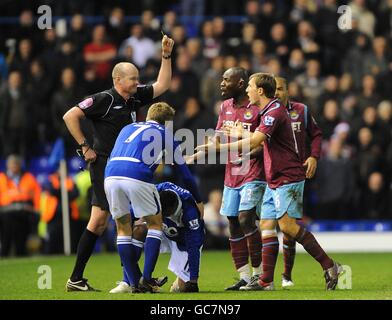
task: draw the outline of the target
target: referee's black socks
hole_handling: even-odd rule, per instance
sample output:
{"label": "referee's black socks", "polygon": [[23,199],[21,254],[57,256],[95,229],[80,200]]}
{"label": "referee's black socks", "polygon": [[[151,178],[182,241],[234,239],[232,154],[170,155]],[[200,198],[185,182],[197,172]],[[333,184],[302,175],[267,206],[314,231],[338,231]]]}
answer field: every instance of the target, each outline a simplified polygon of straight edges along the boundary
{"label": "referee's black socks", "polygon": [[77,251],[77,257],[73,272],[70,279],[74,282],[82,279],[85,267],[94,249],[96,241],[99,236],[95,234],[87,229],[85,229],[79,241]]}

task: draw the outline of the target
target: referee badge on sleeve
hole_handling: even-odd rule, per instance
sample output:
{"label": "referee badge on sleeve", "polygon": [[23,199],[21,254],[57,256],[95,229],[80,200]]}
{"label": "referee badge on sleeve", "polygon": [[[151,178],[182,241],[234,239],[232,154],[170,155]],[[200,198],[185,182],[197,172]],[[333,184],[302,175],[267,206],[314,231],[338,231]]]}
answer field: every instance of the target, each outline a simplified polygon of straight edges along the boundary
{"label": "referee badge on sleeve", "polygon": [[78,106],[82,109],[86,109],[92,106],[93,102],[93,98],[91,97],[88,98],[79,103]]}

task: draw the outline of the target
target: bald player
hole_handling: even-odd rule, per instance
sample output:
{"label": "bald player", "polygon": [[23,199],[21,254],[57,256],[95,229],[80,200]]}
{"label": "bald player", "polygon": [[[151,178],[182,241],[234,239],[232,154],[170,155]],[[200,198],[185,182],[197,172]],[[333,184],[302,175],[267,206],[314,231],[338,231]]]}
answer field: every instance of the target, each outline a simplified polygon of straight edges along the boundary
{"label": "bald player", "polygon": [[[139,70],[131,63],[121,62],[115,65],[112,72],[113,88],[95,94],[87,98],[69,110],[63,117],[67,127],[79,146],[79,153],[90,165],[90,172],[93,193],[91,215],[86,229],[81,237],[78,245],[76,262],[71,276],[66,285],[66,291],[98,291],[88,284],[87,279],[83,278],[84,269],[93,251],[97,238],[105,231],[110,213],[104,189],[104,174],[106,163],[119,133],[123,127],[136,121],[136,113],[140,107],[149,103],[168,89],[171,81],[172,70],[171,65],[171,57],[174,41],[165,35],[162,40],[162,61],[157,80],[153,85],[139,85]],[[80,123],[83,118],[87,118],[91,120],[93,127],[93,145],[88,143],[81,129]]]}

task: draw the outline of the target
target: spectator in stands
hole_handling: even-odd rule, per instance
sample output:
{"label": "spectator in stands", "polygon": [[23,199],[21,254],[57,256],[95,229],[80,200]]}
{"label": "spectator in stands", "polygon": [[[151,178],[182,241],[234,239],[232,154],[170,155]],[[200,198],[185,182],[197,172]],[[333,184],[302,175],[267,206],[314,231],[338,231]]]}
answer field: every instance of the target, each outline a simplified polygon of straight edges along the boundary
{"label": "spectator in stands", "polygon": [[295,0],[292,8],[290,12],[289,11],[289,16],[290,22],[294,23],[292,24],[297,24],[302,21],[306,19],[308,19],[312,16],[312,12],[315,10],[313,1],[299,0]]}
{"label": "spectator in stands", "polygon": [[28,80],[26,89],[29,97],[28,106],[31,111],[31,116],[30,121],[34,123],[35,132],[34,135],[41,144],[52,140],[54,134],[50,114],[50,104],[49,104],[53,83],[47,80],[50,76],[46,71],[43,62],[40,60],[36,59],[32,61],[30,68],[30,76]]}
{"label": "spectator in stands", "polygon": [[111,79],[110,72],[111,74],[112,61],[116,56],[116,47],[111,43],[106,41],[106,31],[104,25],[98,25],[94,27],[92,34],[92,42],[85,45],[83,51],[84,59],[87,65],[88,70],[93,70],[98,80],[102,81],[102,86],[107,86],[107,83],[111,83]]}
{"label": "spectator in stands", "polygon": [[201,102],[205,105],[208,110],[213,110],[215,103],[221,99],[221,95],[219,89],[220,84],[222,75],[224,68],[224,64],[223,57],[219,56],[214,58],[211,63],[211,67],[206,71],[205,75],[201,78],[200,85],[200,94]]}
{"label": "spectator in stands", "polygon": [[186,52],[182,52],[184,53],[179,54],[176,60],[176,66],[175,64],[174,74],[179,77],[181,86],[181,93],[186,97],[197,97],[199,93],[199,82],[196,73],[193,72],[191,68],[191,61],[189,56]]}
{"label": "spectator in stands", "polygon": [[360,199],[360,205],[358,209],[358,218],[375,219],[387,219],[392,217],[392,214],[390,204],[389,191],[384,181],[383,174],[380,172],[374,172],[369,175],[366,188],[362,188]]}
{"label": "spectator in stands", "polygon": [[363,127],[368,127],[372,132],[375,144],[379,146],[381,150],[385,150],[388,146],[391,140],[390,133],[385,124],[380,121],[377,117],[377,112],[376,108],[372,106],[368,106],[363,110],[362,118],[359,123],[357,123],[354,129],[356,131]]}
{"label": "spectator in stands", "polygon": [[197,144],[196,138],[197,136],[197,129],[204,129],[213,128],[215,125],[215,119],[204,109],[202,107],[196,98],[190,96],[186,101],[184,107],[184,111],[179,113],[176,117],[175,123],[176,129],[185,128],[191,130],[195,138],[194,145],[195,147]]}
{"label": "spectator in stands", "polygon": [[[263,28],[261,24],[262,24],[260,4],[259,1],[255,0],[249,0],[248,2],[247,0],[245,7],[246,21],[245,25],[247,24],[251,24],[255,26],[255,32],[256,30],[258,32],[257,36],[261,38],[266,39],[268,34],[268,30],[264,30],[267,28]],[[264,25],[268,26],[270,25],[266,24]]]}
{"label": "spectator in stands", "polygon": [[387,100],[383,100],[378,104],[377,109],[378,119],[379,117],[380,122],[388,131],[388,128],[391,134],[392,124],[392,105],[391,101]]}
{"label": "spectator in stands", "polygon": [[154,12],[150,10],[144,10],[141,15],[141,23],[143,31],[143,33],[146,37],[151,39],[155,42],[160,41],[162,34],[161,36],[160,29],[160,24],[158,19],[154,17]]}
{"label": "spectator in stands", "polygon": [[340,114],[341,121],[345,121],[353,124],[357,122],[361,116],[359,108],[356,94],[352,88],[352,83],[350,75],[346,74],[343,74],[339,82],[339,90],[338,101],[341,107]]}
{"label": "spectator in stands", "polygon": [[287,76],[290,81],[305,71],[305,62],[304,55],[301,49],[295,48],[297,49],[293,49],[290,53],[288,64],[288,74]]}
{"label": "spectator in stands", "polygon": [[339,96],[338,89],[339,81],[337,77],[333,75],[328,75],[324,81],[323,86],[323,91],[319,97],[317,103],[317,108],[321,108],[325,103],[328,100],[334,100],[338,101]]}
{"label": "spectator in stands", "polygon": [[115,7],[111,10],[110,14],[107,19],[106,24],[105,24],[109,39],[116,47],[119,47],[123,40],[127,37],[128,33],[128,29],[125,22],[124,10],[119,7]]}
{"label": "spectator in stands", "polygon": [[387,72],[390,59],[387,55],[386,46],[387,45],[385,37],[377,37],[373,39],[372,46],[372,51],[367,54],[363,63],[363,69],[366,74],[371,74],[376,77],[378,74]]}
{"label": "spectator in stands", "polygon": [[221,47],[221,54],[224,54],[226,51],[226,43],[225,39],[227,38],[227,33],[226,28],[225,21],[222,17],[218,16],[217,16],[212,19],[212,24],[214,36],[219,42]]}
{"label": "spectator in stands", "polygon": [[369,40],[367,36],[362,33],[356,34],[354,45],[348,50],[346,55],[343,61],[343,71],[351,75],[353,80],[354,88],[359,89],[361,85],[364,72],[363,68],[357,67],[362,65],[365,57],[369,50]]}
{"label": "spectator in stands", "polygon": [[227,55],[225,56],[224,57],[224,69],[228,69],[234,67],[238,65],[237,58],[235,56],[231,55]]}
{"label": "spectator in stands", "polygon": [[[63,115],[69,110],[69,106],[73,106],[83,98],[86,94],[76,83],[76,78],[74,70],[70,68],[65,68],[61,74],[61,85],[53,94],[51,101],[50,118],[57,137],[62,137],[65,143],[66,153],[69,157],[75,155],[75,145],[74,140],[67,129],[63,120]],[[87,121],[83,122],[87,127]]]}
{"label": "spectator in stands", "polygon": [[173,75],[170,85],[169,89],[161,97],[163,101],[165,101],[172,106],[177,110],[180,111],[184,109],[185,102],[187,98],[181,90],[181,81],[179,76],[175,75]]}
{"label": "spectator in stands", "polygon": [[336,126],[338,125],[340,121],[339,116],[339,111],[338,104],[336,100],[327,100],[323,106],[322,115],[317,118],[321,119],[318,121],[319,125],[323,132],[323,138],[325,139],[329,139],[332,135]]}
{"label": "spectator in stands", "polygon": [[169,36],[172,32],[172,30],[177,23],[177,15],[174,11],[168,10],[170,11],[166,11],[163,16],[163,20],[162,29],[165,34],[169,34]]}
{"label": "spectator in stands", "polygon": [[267,67],[266,68],[269,58],[267,54],[267,48],[266,44],[263,40],[259,39],[257,39],[253,41],[251,48],[251,58],[250,56],[251,61],[252,71],[255,72],[265,72]]}
{"label": "spectator in stands", "polygon": [[366,1],[364,0],[354,0],[349,3],[351,8],[353,17],[354,17],[358,20],[359,26],[358,24],[359,31],[360,31],[364,33],[368,36],[372,38],[374,35],[375,24],[376,20],[374,15],[366,6]]}
{"label": "spectator in stands", "polygon": [[54,67],[56,80],[61,78],[61,73],[64,68],[72,68],[78,74],[82,74],[84,69],[84,61],[81,52],[76,50],[75,44],[72,42],[70,38],[66,37],[62,41],[59,47],[59,49],[56,55],[56,59],[54,59],[55,66]]}
{"label": "spectator in stands", "polygon": [[186,30],[183,25],[177,25],[175,26],[174,26],[171,34],[172,38],[175,42],[178,47],[184,46],[186,41],[186,35],[187,37]]}
{"label": "spectator in stands", "polygon": [[203,55],[207,59],[211,60],[219,55],[221,51],[221,43],[218,38],[217,40],[215,33],[214,32],[213,25],[212,21],[205,21],[202,27]]}
{"label": "spectator in stands", "polygon": [[301,86],[303,90],[304,95],[308,100],[311,105],[316,105],[317,100],[322,92],[322,79],[320,75],[320,64],[317,60],[313,59],[306,62],[306,70],[304,74],[299,75],[296,79]]}
{"label": "spectator in stands", "polygon": [[387,37],[390,36],[392,29],[392,22],[390,18],[392,14],[392,0],[387,0],[385,1],[384,2],[384,6],[381,6],[377,15],[376,28],[376,34],[379,35]]}
{"label": "spectator in stands", "polygon": [[33,59],[33,52],[32,41],[29,39],[23,39],[19,41],[18,49],[18,53],[12,60],[9,67],[10,72],[13,71],[19,71],[22,76],[24,80],[27,80],[28,76],[30,73],[30,65]]}
{"label": "spectator in stands", "polygon": [[32,130],[33,122],[27,121],[28,107],[29,100],[22,84],[22,77],[20,71],[13,71],[9,74],[7,86],[0,93],[0,122],[1,138],[3,149],[3,155],[7,156],[13,153],[17,153],[24,156],[28,154],[27,149],[30,145],[32,134]]}
{"label": "spectator in stands", "polygon": [[341,52],[347,44],[342,42],[342,36],[339,31],[338,24],[339,15],[336,14],[338,9],[336,0],[323,0],[319,10],[315,13],[314,20],[316,22],[321,46],[322,64],[326,70],[335,74],[339,72],[341,61]]}
{"label": "spectator in stands", "polygon": [[68,36],[74,45],[75,47],[76,52],[82,52],[85,45],[88,41],[89,37],[89,30],[86,26],[85,24],[84,17],[80,14],[74,14],[71,19],[70,26],[70,30],[67,36]]}
{"label": "spectator in stands", "polygon": [[258,37],[266,41],[270,41],[271,28],[276,22],[286,20],[284,19],[280,19],[280,13],[277,9],[276,2],[272,0],[266,0],[261,3],[259,16],[260,22],[258,25]]}
{"label": "spectator in stands", "polygon": [[295,81],[290,81],[288,85],[288,91],[290,99],[291,100],[296,101],[300,101],[309,107],[312,113],[312,114],[316,115],[316,110],[315,106],[310,105],[307,99],[304,97],[302,87]]}
{"label": "spectator in stands", "polygon": [[199,81],[208,69],[209,67],[208,61],[203,57],[201,47],[201,43],[200,39],[196,38],[191,38],[186,41],[186,52],[191,60],[191,68],[193,72],[197,75]]}
{"label": "spectator in stands", "polygon": [[11,28],[10,33],[10,37],[8,38],[14,38],[19,40],[22,39],[30,39],[33,43],[34,46],[39,43],[40,34],[37,33],[36,24],[35,26],[34,19],[34,15],[32,11],[27,9],[22,11],[21,12],[19,16],[19,23],[18,25]]}
{"label": "spectator in stands", "polygon": [[338,139],[333,139],[330,141],[328,153],[325,157],[320,159],[314,183],[316,187],[316,192],[318,200],[318,208],[317,213],[311,213],[316,215],[315,218],[322,219],[342,219],[349,218],[353,211],[352,204],[353,206],[356,190],[353,169],[350,160],[342,158],[342,142]]}
{"label": "spectator in stands", "polygon": [[319,55],[320,47],[316,41],[315,38],[316,33],[314,27],[310,22],[306,20],[299,22],[297,30],[298,36],[297,42],[297,46],[302,50],[304,54],[306,59],[317,59]]}
{"label": "spectator in stands", "polygon": [[276,55],[279,59],[280,63],[286,66],[288,62],[288,59],[290,51],[290,44],[288,40],[286,28],[283,23],[280,22],[273,25],[271,29],[271,33],[270,40],[268,48],[270,54]]}
{"label": "spectator in stands", "polygon": [[130,37],[123,41],[119,50],[119,55],[124,55],[124,51],[127,46],[131,46],[133,53],[133,61],[139,68],[144,67],[148,59],[154,57],[156,50],[154,42],[150,39],[144,36],[143,29],[141,24],[136,24],[131,27]]}
{"label": "spectator in stands", "polygon": [[374,141],[373,133],[370,129],[366,127],[362,127],[358,133],[358,140],[357,153],[353,162],[356,176],[357,185],[362,189],[366,188],[368,178],[371,172],[378,170],[380,170],[381,166],[381,158],[380,160],[381,151],[378,145]]}
{"label": "spectator in stands", "polygon": [[28,237],[31,233],[36,233],[36,226],[35,219],[40,208],[40,194],[41,190],[39,184],[31,173],[22,171],[22,158],[16,155],[11,155],[7,158],[6,173],[0,173],[0,206],[1,212],[0,216],[1,222],[0,224],[1,228],[0,232],[1,246],[1,256],[5,257],[10,255],[14,245],[16,256],[22,256],[27,254],[26,244]]}
{"label": "spectator in stands", "polygon": [[241,38],[239,42],[240,43],[229,43],[230,46],[231,44],[231,49],[235,52],[237,56],[244,56],[246,57],[250,56],[251,52],[251,48],[253,43],[256,39],[257,34],[256,25],[252,23],[245,23],[242,25],[241,34]]}
{"label": "spectator in stands", "polygon": [[362,88],[361,92],[358,96],[358,104],[361,111],[363,111],[365,107],[370,106],[376,106],[380,101],[380,97],[378,94],[376,90],[376,82],[374,76],[367,74],[369,75],[365,75],[362,79]]}

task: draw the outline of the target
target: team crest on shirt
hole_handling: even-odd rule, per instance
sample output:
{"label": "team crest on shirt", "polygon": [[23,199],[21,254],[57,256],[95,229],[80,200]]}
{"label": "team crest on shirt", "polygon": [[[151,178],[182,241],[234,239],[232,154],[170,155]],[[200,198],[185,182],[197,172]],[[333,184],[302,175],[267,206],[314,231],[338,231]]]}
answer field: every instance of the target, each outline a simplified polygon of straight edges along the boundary
{"label": "team crest on shirt", "polygon": [[78,104],[81,109],[86,109],[92,106],[93,102],[93,98],[89,97],[91,98],[88,98],[84,100]]}
{"label": "team crest on shirt", "polygon": [[267,126],[272,126],[275,119],[274,117],[270,116],[266,116],[265,118],[264,116],[263,123]]}
{"label": "team crest on shirt", "polygon": [[297,111],[293,110],[289,112],[290,118],[293,120],[297,120],[299,117],[299,113],[298,115]]}
{"label": "team crest on shirt", "polygon": [[189,228],[192,230],[197,230],[199,228],[199,224],[198,219],[194,219],[194,220],[189,221]]}
{"label": "team crest on shirt", "polygon": [[244,119],[249,120],[251,119],[253,115],[251,111],[249,110],[245,112],[244,115]]}

